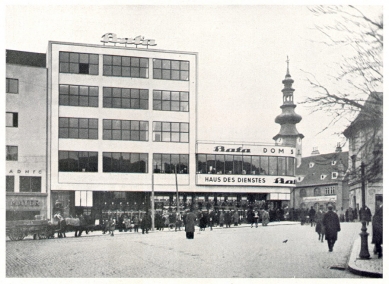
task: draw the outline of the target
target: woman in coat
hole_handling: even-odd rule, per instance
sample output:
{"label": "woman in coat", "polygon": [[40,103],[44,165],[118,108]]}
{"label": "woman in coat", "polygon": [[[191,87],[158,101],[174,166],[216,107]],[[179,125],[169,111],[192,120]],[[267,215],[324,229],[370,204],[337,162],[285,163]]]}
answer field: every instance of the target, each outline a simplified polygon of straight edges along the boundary
{"label": "woman in coat", "polygon": [[323,238],[325,233],[323,223],[323,219],[324,213],[321,207],[320,208],[316,213],[315,216],[315,220],[316,224],[315,231],[318,233],[319,237],[319,241],[323,242]]}
{"label": "woman in coat", "polygon": [[195,227],[196,215],[191,211],[189,212],[188,212],[185,218],[185,224],[186,238],[189,239],[193,239],[194,237]]}
{"label": "woman in coat", "polygon": [[262,226],[267,226],[269,222],[270,216],[269,218],[269,213],[264,209],[262,213]]}

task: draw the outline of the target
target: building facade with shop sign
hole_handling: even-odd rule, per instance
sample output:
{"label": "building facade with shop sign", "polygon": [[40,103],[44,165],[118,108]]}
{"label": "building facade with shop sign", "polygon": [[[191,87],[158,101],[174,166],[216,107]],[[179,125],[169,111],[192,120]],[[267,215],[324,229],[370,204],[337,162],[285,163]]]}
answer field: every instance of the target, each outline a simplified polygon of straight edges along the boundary
{"label": "building facade with shop sign", "polygon": [[6,50],[6,138],[6,161],[5,165],[6,187],[6,221],[42,218],[47,218],[48,212],[46,178],[46,106],[46,55],[41,53],[23,52],[12,50]]}

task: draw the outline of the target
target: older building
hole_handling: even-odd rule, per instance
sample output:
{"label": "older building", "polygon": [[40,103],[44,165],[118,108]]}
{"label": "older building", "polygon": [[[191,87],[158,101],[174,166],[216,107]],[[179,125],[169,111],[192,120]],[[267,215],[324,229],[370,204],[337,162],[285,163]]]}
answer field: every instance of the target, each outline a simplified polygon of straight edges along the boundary
{"label": "older building", "polygon": [[6,177],[6,220],[27,219],[33,219],[39,214],[46,218],[48,209],[46,179],[47,170],[46,165],[46,120],[47,116],[46,91],[46,55],[41,53],[24,52],[12,50],[6,50],[6,155],[5,173]]}
{"label": "older building", "polygon": [[361,168],[362,162],[365,166],[365,200],[367,206],[374,212],[377,198],[382,198],[383,192],[383,177],[382,173],[383,155],[383,92],[375,92],[371,93],[362,109],[356,118],[343,133],[349,140],[349,144],[350,180],[349,182],[350,188],[349,206],[358,209],[362,206],[362,183]]}
{"label": "older building", "polygon": [[[306,209],[312,206],[317,211],[321,205],[324,209],[330,204],[337,210],[341,210],[341,208],[348,208],[348,196],[349,190],[348,181],[346,177],[346,173],[348,166],[348,152],[343,152],[339,144],[335,152],[327,154],[317,154],[307,157],[302,158],[302,163],[296,170],[296,175],[297,183],[292,195],[291,205],[296,209]],[[318,153],[318,149],[314,149],[314,153]]]}

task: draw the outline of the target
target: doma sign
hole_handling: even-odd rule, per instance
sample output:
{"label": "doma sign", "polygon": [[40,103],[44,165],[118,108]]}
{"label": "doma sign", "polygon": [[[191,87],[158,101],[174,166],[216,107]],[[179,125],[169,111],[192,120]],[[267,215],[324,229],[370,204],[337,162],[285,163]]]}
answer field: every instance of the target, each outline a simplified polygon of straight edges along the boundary
{"label": "doma sign", "polygon": [[133,44],[136,46],[140,45],[149,46],[154,46],[158,45],[156,44],[154,39],[146,39],[142,36],[138,36],[134,38],[118,38],[116,34],[114,33],[107,33],[102,36],[102,38],[101,42],[106,43],[122,44],[126,46],[128,45],[126,44]]}

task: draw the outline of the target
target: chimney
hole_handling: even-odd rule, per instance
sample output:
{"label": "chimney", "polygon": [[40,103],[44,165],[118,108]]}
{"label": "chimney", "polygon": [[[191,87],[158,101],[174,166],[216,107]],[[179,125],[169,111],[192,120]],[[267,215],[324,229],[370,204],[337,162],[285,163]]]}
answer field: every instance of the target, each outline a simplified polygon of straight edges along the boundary
{"label": "chimney", "polygon": [[340,146],[340,142],[338,142],[336,148],[335,152],[338,153],[342,152],[342,147]]}
{"label": "chimney", "polygon": [[313,147],[313,149],[311,153],[311,155],[320,155],[320,152],[318,151],[318,147]]}

